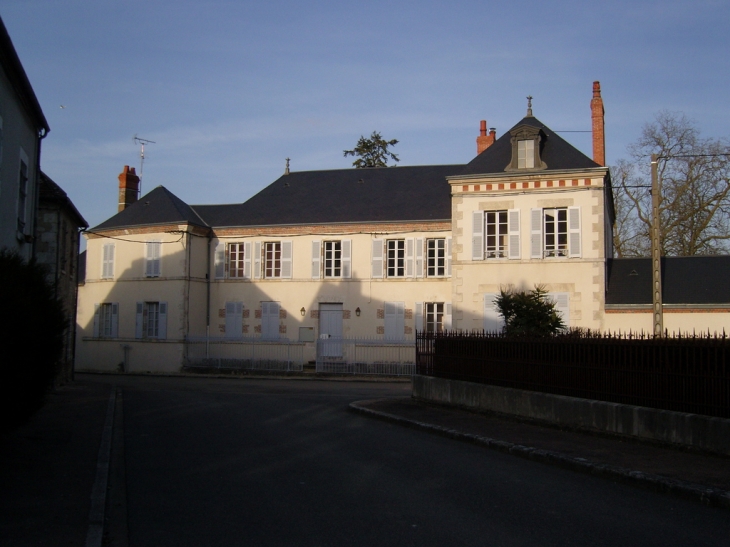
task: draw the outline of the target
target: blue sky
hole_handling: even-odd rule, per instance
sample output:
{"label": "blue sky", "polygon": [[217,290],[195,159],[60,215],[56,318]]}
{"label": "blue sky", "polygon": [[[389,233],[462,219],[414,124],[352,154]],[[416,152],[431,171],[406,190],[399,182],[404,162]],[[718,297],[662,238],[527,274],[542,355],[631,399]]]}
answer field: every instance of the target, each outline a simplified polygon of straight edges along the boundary
{"label": "blue sky", "polygon": [[[658,110],[682,111],[697,123],[705,137],[730,136],[730,59],[729,42],[730,2],[713,0],[615,1],[383,1],[311,0],[307,2],[190,0],[2,0],[0,12],[51,127],[42,152],[42,169],[65,189],[92,227],[116,213],[118,175],[125,164],[139,168],[139,146],[132,141],[134,135],[157,142],[146,147],[143,193],[161,184],[190,204],[243,202],[280,176],[289,156],[292,170],[348,168],[353,160],[342,153],[374,130],[400,141],[395,150],[404,165],[465,163],[474,158],[480,119],[486,119],[500,136],[525,115],[526,95],[533,95],[533,114],[557,132],[589,130],[592,81],[600,80],[606,111],[607,162],[616,162]],[[569,133],[562,136],[590,156],[590,133]]]}

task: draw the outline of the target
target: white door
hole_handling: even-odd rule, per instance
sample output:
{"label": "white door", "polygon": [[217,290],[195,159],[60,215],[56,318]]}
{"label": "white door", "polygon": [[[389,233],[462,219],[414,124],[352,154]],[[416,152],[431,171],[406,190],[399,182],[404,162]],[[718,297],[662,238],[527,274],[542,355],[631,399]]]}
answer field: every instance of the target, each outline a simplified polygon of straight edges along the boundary
{"label": "white door", "polygon": [[342,354],[342,342],[341,344],[343,321],[343,304],[319,304],[319,331],[320,343],[319,345],[321,349],[320,356],[325,357],[340,357]]}

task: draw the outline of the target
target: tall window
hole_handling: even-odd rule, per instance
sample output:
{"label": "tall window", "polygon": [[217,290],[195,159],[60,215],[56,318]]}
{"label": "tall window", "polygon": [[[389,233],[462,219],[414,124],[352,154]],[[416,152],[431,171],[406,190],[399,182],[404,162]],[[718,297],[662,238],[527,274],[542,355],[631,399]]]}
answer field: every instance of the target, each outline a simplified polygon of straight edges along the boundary
{"label": "tall window", "polygon": [[485,238],[486,242],[485,249],[485,258],[506,258],[508,247],[508,212],[504,210],[502,211],[487,211],[485,214]]}
{"label": "tall window", "polygon": [[159,326],[160,302],[144,302],[144,310],[143,314],[144,320],[143,328],[144,336],[148,338],[157,338],[159,335]]}
{"label": "tall window", "polygon": [[434,277],[442,276],[446,275],[446,240],[442,238],[437,239],[427,239],[427,276]]}
{"label": "tall window", "polygon": [[160,271],[161,241],[147,241],[146,246],[145,277],[160,277]]}
{"label": "tall window", "polygon": [[277,278],[281,277],[281,242],[267,242],[265,245],[265,269],[264,278]]}
{"label": "tall window", "polygon": [[387,240],[387,277],[405,277],[405,240]]}
{"label": "tall window", "polygon": [[518,168],[529,169],[534,168],[534,148],[535,140],[518,140]]}
{"label": "tall window", "polygon": [[261,338],[270,340],[280,338],[280,333],[279,329],[280,321],[280,304],[277,302],[262,302],[261,305],[262,310],[261,325]]}
{"label": "tall window", "polygon": [[229,257],[229,277],[234,278],[245,278],[245,253],[244,249],[245,245],[244,243],[232,243],[228,245]]}
{"label": "tall window", "polygon": [[544,257],[561,257],[568,256],[568,213],[567,208],[551,208],[543,210],[544,252]]}
{"label": "tall window", "polygon": [[103,303],[97,305],[94,324],[94,337],[100,337],[113,338],[117,337],[117,329],[118,303]]}
{"label": "tall window", "polygon": [[342,276],[342,252],[341,241],[324,241],[324,278],[338,278]]}
{"label": "tall window", "polygon": [[104,244],[102,249],[103,253],[102,260],[102,278],[109,279],[114,278],[114,262],[115,246],[112,242],[107,244]]}
{"label": "tall window", "polygon": [[20,159],[19,178],[18,203],[17,220],[17,229],[19,233],[24,233],[26,218],[27,187],[28,185],[28,168],[26,162]]}
{"label": "tall window", "polygon": [[428,332],[442,332],[444,329],[444,303],[438,303],[434,302],[425,304],[425,316],[426,320],[425,325],[425,330]]}

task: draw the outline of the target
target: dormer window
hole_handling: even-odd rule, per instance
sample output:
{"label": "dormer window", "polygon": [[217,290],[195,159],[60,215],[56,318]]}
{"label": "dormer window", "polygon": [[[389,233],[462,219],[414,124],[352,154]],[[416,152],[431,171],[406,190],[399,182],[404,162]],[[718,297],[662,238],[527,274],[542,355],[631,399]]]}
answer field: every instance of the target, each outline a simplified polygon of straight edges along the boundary
{"label": "dormer window", "polygon": [[505,171],[532,170],[533,169],[546,169],[547,165],[540,158],[541,146],[545,136],[540,128],[527,125],[521,125],[511,131],[512,156],[510,164],[505,169]]}
{"label": "dormer window", "polygon": [[534,148],[535,140],[518,140],[518,169],[534,169]]}

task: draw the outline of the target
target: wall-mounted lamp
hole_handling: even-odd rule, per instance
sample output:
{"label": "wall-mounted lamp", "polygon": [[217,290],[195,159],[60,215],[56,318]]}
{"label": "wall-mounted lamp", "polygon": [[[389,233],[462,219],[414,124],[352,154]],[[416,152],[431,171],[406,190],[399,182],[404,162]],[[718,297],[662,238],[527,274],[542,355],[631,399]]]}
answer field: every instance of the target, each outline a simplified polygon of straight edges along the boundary
{"label": "wall-mounted lamp", "polygon": [[306,311],[304,307],[303,306],[300,310],[300,313],[302,317],[304,317],[306,313]]}
{"label": "wall-mounted lamp", "polygon": [[360,317],[359,316],[361,315],[361,311],[359,307],[357,307],[355,311],[356,316]]}

